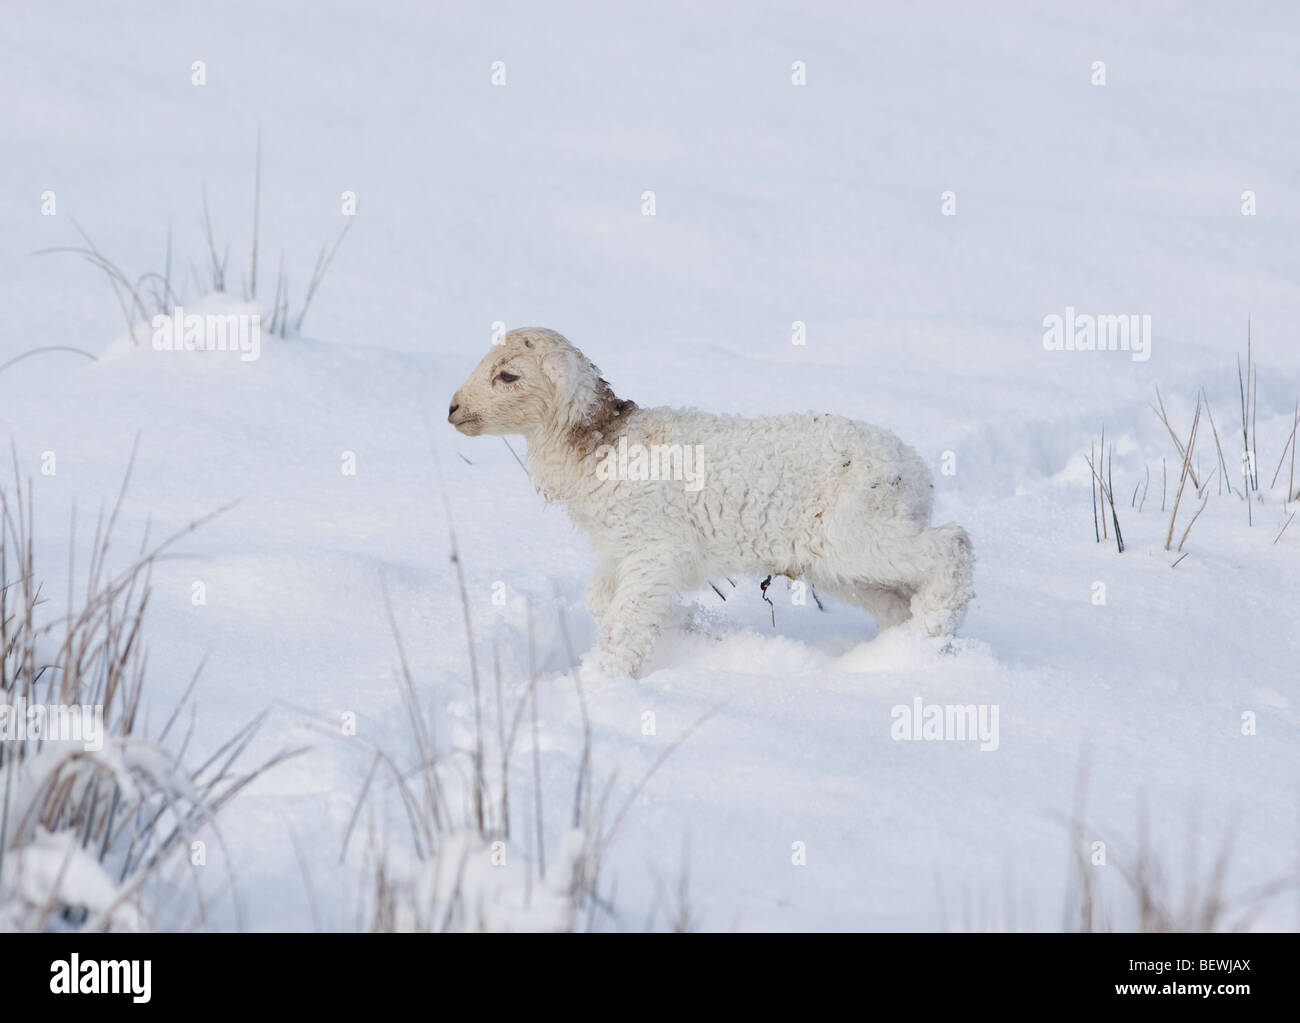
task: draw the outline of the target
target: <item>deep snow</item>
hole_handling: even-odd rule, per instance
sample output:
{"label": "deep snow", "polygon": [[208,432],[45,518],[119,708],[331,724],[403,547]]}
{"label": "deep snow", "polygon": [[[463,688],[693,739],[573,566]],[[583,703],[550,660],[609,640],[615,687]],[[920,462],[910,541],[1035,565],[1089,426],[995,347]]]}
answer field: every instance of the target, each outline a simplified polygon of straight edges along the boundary
{"label": "deep snow", "polygon": [[[586,682],[597,774],[625,794],[671,740],[715,709],[640,793],[612,852],[623,926],[636,928],[688,858],[692,909],[706,928],[1062,927],[1069,859],[1066,828],[1081,762],[1089,763],[1086,836],[1110,850],[1099,876],[1116,926],[1130,924],[1118,870],[1130,863],[1144,799],[1154,846],[1176,880],[1198,834],[1203,875],[1226,830],[1236,834],[1229,890],[1237,894],[1296,870],[1300,533],[1280,482],[1248,516],[1239,498],[1212,496],[1174,570],[1159,509],[1161,456],[1176,487],[1173,444],[1149,407],[1157,384],[1181,433],[1204,386],[1229,459],[1238,458],[1236,361],[1250,315],[1259,370],[1259,469],[1269,483],[1300,391],[1297,156],[1300,19],[1283,4],[1246,17],[1207,9],[879,7],[844,5],[640,9],[422,6],[164,5],[90,14],[74,4],[5,5],[0,71],[1,362],[39,344],[70,344],[111,357],[39,356],[0,375],[0,425],[37,488],[40,553],[52,573],[66,564],[69,508],[87,517],[116,493],[135,434],[141,438],[118,551],[240,498],[158,570],[151,612],[150,697],[162,715],[207,653],[197,739],[213,744],[269,706],[259,752],[310,742],[313,751],[272,771],[223,816],[250,926],[291,930],[314,925],[291,833],[302,847],[325,927],[354,926],[361,869],[338,854],[376,743],[405,764],[413,758],[383,594],[386,588],[425,705],[446,743],[466,745],[474,734],[468,663],[443,495],[459,539],[482,669],[498,650],[511,706],[528,679],[526,602],[536,622],[549,853],[561,843],[583,732],[559,616],[581,656],[595,641],[581,598],[594,558],[561,509],[546,507],[500,440],[462,438],[443,422],[447,400],[487,347],[493,322],[553,326],[586,350],[622,397],[732,412],[831,411],[887,426],[917,448],[935,473],[938,521],[959,520],[975,539],[978,596],[953,655],[886,633],[844,605],[796,605],[777,580],[775,630],[754,578],[691,595],[643,681]],[[111,292],[90,266],[33,250],[77,243],[70,218],[134,273],[159,267],[170,221],[179,264],[204,262],[198,185],[205,180],[237,290],[249,247],[253,139],[262,122],[262,297],[283,245],[298,302],[317,247],[340,229],[339,194],[355,190],[361,211],[297,339],[264,338],[260,360],[129,349]],[[1043,318],[1065,311],[1153,316],[1152,356],[1043,350]],[[998,705],[999,744],[893,741],[891,709],[924,702]],[[1095,543],[1084,456],[1105,425],[1128,552]],[[1298,903],[1291,892],[1269,903],[1258,926],[1295,928]],[[524,743],[511,785],[527,793],[532,753]],[[1148,466],[1153,476],[1142,514],[1127,505]],[[359,737],[335,735],[343,712],[358,715]],[[790,85],[793,60],[807,62],[808,86]],[[44,190],[57,192],[58,215],[40,215]],[[44,451],[57,453],[57,475],[38,474]],[[507,62],[507,86],[490,84],[494,60]],[[1106,61],[1107,85],[1089,84],[1094,60]],[[1240,215],[1246,189],[1258,194],[1258,215]],[[956,192],[957,216],[940,214],[943,191]],[[807,344],[790,344],[792,322],[807,323]],[[546,926],[505,912],[497,925]],[[189,84],[200,58],[209,84]]]}

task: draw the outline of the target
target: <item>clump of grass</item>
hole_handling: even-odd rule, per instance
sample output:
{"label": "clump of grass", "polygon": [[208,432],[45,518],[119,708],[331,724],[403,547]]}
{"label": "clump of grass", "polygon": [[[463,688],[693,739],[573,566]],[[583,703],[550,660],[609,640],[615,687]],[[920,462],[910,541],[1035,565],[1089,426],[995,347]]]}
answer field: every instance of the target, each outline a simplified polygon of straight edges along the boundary
{"label": "clump of grass", "polygon": [[[30,484],[23,486],[15,453],[13,492],[0,488],[0,702],[9,707],[100,708],[103,722],[102,749],[33,734],[0,742],[0,930],[77,930],[150,929],[164,923],[163,897],[186,889],[164,879],[166,871],[193,871],[187,851],[197,835],[209,833],[221,842],[216,815],[243,787],[289,753],[242,773],[233,769],[257,731],[259,721],[252,722],[194,768],[186,764],[193,724],[176,750],[168,744],[196,686],[202,665],[160,731],[151,736],[140,714],[145,686],[145,620],[152,568],[205,518],[152,545],[147,537],[123,569],[111,568],[114,530],[130,476],[129,467],[115,505],[96,521],[83,597],[75,593],[75,518],[71,530],[66,611],[50,616],[36,558],[34,502]],[[165,907],[185,928],[204,925],[209,910],[196,876],[193,899],[185,907]]]}
{"label": "clump of grass", "polygon": [[[1105,441],[1105,430],[1103,426],[1101,437],[1101,455],[1099,460],[1094,449],[1090,447],[1090,453],[1087,459],[1091,477],[1093,501],[1094,527],[1097,543],[1109,538],[1106,514],[1106,505],[1110,506],[1110,518],[1113,528],[1118,552],[1123,553],[1125,547],[1115,505],[1113,494],[1113,446],[1108,451]],[[1100,517],[1098,513],[1098,496],[1100,492]],[[1106,475],[1103,479],[1103,468]]]}
{"label": "clump of grass", "polygon": [[[1059,816],[1068,836],[1069,857],[1059,931],[1079,933],[1221,933],[1248,930],[1277,898],[1300,883],[1300,873],[1294,870],[1285,876],[1243,890],[1230,888],[1229,882],[1237,820],[1225,820],[1221,839],[1208,869],[1201,864],[1203,830],[1198,813],[1190,815],[1179,886],[1172,883],[1167,851],[1158,851],[1151,839],[1145,800],[1138,801],[1136,837],[1130,842],[1107,837],[1106,831],[1087,822],[1088,763],[1085,756],[1077,776],[1072,810]],[[1018,910],[1010,882],[1004,889],[1004,905],[1000,916],[986,893],[980,897],[980,914],[972,914],[969,897],[963,901],[962,931],[1037,930],[1041,927],[1031,911]],[[936,874],[937,900],[941,931],[952,929],[941,878]],[[1094,843],[1104,837],[1104,860],[1094,865]],[[1120,881],[1118,886],[1103,880],[1113,875]]]}
{"label": "clump of grass", "polygon": [[[1190,429],[1184,436],[1173,426],[1160,389],[1156,388],[1156,403],[1151,406],[1172,441],[1178,461],[1178,478],[1163,549],[1180,555],[1171,565],[1175,568],[1189,554],[1184,548],[1193,527],[1209,504],[1211,487],[1216,485],[1216,497],[1240,495],[1248,509],[1248,525],[1253,525],[1253,504],[1264,500],[1259,486],[1257,429],[1259,389],[1258,366],[1254,356],[1252,327],[1248,319],[1245,363],[1238,357],[1237,368],[1242,455],[1242,481],[1234,490],[1229,464],[1205,388],[1199,388]],[[1099,542],[1107,536],[1106,504],[1109,500],[1112,513],[1110,519],[1118,533],[1111,487],[1110,457],[1105,446],[1103,430],[1101,461],[1096,461],[1095,448],[1090,448],[1089,462],[1094,513],[1094,532]],[[1300,399],[1295,400],[1291,429],[1285,438],[1269,488],[1274,489],[1289,458],[1290,471],[1282,508],[1300,496],[1296,489],[1295,470],[1297,439],[1300,434]],[[1197,445],[1202,414],[1209,423],[1215,446],[1211,473],[1202,473]],[[1182,500],[1189,482],[1200,504],[1182,530],[1175,548],[1174,539]],[[1150,467],[1146,466],[1146,481],[1135,483],[1129,507],[1143,511],[1150,480]],[[1161,514],[1167,512],[1169,485],[1166,457],[1161,455]],[[1275,538],[1275,544],[1290,523],[1289,518]],[[1139,504],[1138,489],[1143,495]]]}
{"label": "clump of grass", "polygon": [[[1090,841],[1102,832],[1085,823],[1089,768],[1086,754],[1078,770],[1073,810],[1067,822],[1071,853],[1063,930],[1088,933],[1113,931],[1116,918],[1125,921],[1126,930],[1144,933],[1173,932],[1217,932],[1245,930],[1269,903],[1299,879],[1294,874],[1245,892],[1228,894],[1227,883],[1237,822],[1228,820],[1211,869],[1204,874],[1199,863],[1201,824],[1197,813],[1190,817],[1181,895],[1172,891],[1164,862],[1151,844],[1145,800],[1139,800],[1136,842],[1130,847],[1116,841],[1106,841],[1106,867],[1096,867],[1089,861]],[[1115,871],[1124,883],[1124,897],[1119,903],[1103,895],[1098,870]]]}
{"label": "clump of grass", "polygon": [[[347,852],[359,819],[374,794],[381,767],[403,811],[417,864],[414,871],[393,866],[390,846],[376,835],[374,806],[363,859],[369,892],[361,913],[362,927],[372,931],[446,931],[510,929],[597,930],[610,921],[622,926],[613,889],[605,890],[603,872],[607,855],[641,791],[672,753],[706,720],[706,715],[668,744],[620,802],[614,798],[614,776],[598,784],[592,756],[592,735],[578,666],[571,671],[583,721],[583,740],[574,777],[574,792],[558,854],[548,854],[545,820],[564,816],[545,811],[542,786],[532,619],[529,615],[529,678],[512,705],[503,690],[498,657],[493,657],[496,728],[477,731],[473,749],[441,749],[417,698],[417,689],[390,604],[387,609],[398,653],[398,682],[415,746],[416,765],[402,769],[378,744],[344,840],[343,855]],[[532,826],[516,827],[510,784],[527,715],[531,733],[532,800],[527,804]],[[673,929],[691,929],[694,920],[682,881],[667,919]],[[522,867],[488,879],[522,840]],[[483,689],[471,686],[477,706]],[[480,720],[488,708],[476,707]]]}
{"label": "clump of grass", "polygon": [[1088,862],[1086,835],[1095,833],[1076,820],[1071,829],[1073,875],[1070,887],[1073,909],[1067,908],[1067,929],[1084,933],[1112,931],[1116,917],[1133,923],[1124,929],[1142,933],[1214,933],[1247,931],[1275,898],[1296,884],[1295,876],[1284,877],[1241,892],[1229,892],[1227,883],[1234,847],[1234,823],[1228,821],[1208,871],[1199,865],[1200,823],[1195,816],[1190,821],[1181,892],[1171,884],[1169,866],[1152,845],[1144,803],[1139,807],[1136,841],[1131,848],[1108,842],[1108,860],[1124,884],[1125,897],[1118,905],[1107,901],[1094,879],[1097,869]]}
{"label": "clump of grass", "polygon": [[[209,293],[229,294],[229,241],[218,246],[205,184],[201,186],[202,231],[206,250],[206,270],[201,273],[192,261],[188,265],[192,293],[173,279],[173,250],[172,227],[168,223],[162,270],[151,270],[134,277],[101,250],[75,219],[71,221],[83,244],[40,249],[33,255],[68,254],[79,256],[103,273],[115,298],[133,344],[138,347],[148,341],[139,331],[158,315],[170,316],[175,308],[184,304],[188,295],[198,299]],[[280,250],[275,290],[266,327],[271,336],[287,337],[291,333],[300,334],[308,310],[354,220],[350,216],[332,244],[321,245],[296,312],[291,314],[290,282],[285,269],[285,251]],[[248,271],[238,294],[247,302],[257,298],[260,239],[261,178],[261,131],[258,127],[253,189],[252,240]],[[25,358],[41,353],[67,351],[95,360],[97,356],[73,346],[57,345],[32,349],[0,365],[0,373]]]}
{"label": "clump of grass", "polygon": [[[582,722],[582,738],[567,816],[544,805],[538,703],[539,675],[531,604],[527,613],[527,679],[516,686],[513,703],[501,674],[499,651],[493,648],[492,706],[482,683],[460,551],[448,506],[450,558],[455,570],[465,626],[474,725],[472,749],[441,748],[435,724],[420,707],[415,680],[386,589],[385,606],[397,654],[396,678],[415,748],[415,765],[400,767],[380,744],[372,746],[372,762],[344,837],[342,854],[345,858],[363,812],[369,810],[371,821],[363,857],[369,895],[359,914],[361,926],[372,931],[444,931],[501,929],[596,930],[611,921],[622,927],[613,890],[605,890],[603,873],[607,855],[641,792],[672,754],[710,717],[709,711],[668,743],[621,800],[615,798],[616,775],[599,781],[593,758],[593,735],[582,677],[562,614],[558,621]],[[409,826],[410,848],[417,862],[413,871],[394,866],[388,841],[377,834],[373,796],[382,776]],[[531,799],[522,801],[529,820],[520,828],[512,778],[526,729],[530,736]],[[666,918],[674,929],[694,927],[683,880]],[[548,850],[546,820],[566,821],[557,850]],[[522,865],[492,875],[522,842]]]}

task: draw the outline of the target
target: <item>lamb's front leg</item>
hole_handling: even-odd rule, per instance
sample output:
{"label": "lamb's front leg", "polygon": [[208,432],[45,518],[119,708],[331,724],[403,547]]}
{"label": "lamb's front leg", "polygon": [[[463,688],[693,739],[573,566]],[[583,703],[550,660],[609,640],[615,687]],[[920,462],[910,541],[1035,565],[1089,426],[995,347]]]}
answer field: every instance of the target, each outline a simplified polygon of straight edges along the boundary
{"label": "lamb's front leg", "polygon": [[603,625],[616,591],[618,566],[612,559],[602,558],[587,585],[586,592],[586,608],[599,625]]}
{"label": "lamb's front leg", "polygon": [[597,626],[601,650],[608,648],[610,641],[610,630],[611,626],[610,611],[616,590],[618,566],[612,559],[601,558],[587,585],[586,592],[586,607]]}
{"label": "lamb's front leg", "polygon": [[614,595],[602,620],[602,642],[600,669],[608,676],[628,675],[637,678],[657,638],[679,590],[678,576],[670,556],[658,555],[652,550],[626,559],[618,565]]}

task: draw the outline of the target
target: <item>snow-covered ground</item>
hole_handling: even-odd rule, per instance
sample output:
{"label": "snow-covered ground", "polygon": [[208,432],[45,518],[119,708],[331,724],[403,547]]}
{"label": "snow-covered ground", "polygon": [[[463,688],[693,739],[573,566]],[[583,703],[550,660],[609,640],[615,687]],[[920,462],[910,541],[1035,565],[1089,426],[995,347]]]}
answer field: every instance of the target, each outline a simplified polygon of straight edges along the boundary
{"label": "snow-covered ground", "polygon": [[[528,607],[534,622],[547,857],[561,855],[583,744],[583,716],[563,630],[580,658],[596,641],[581,598],[595,559],[561,508],[546,508],[504,443],[458,436],[444,421],[447,400],[488,346],[495,323],[558,328],[591,356],[622,397],[731,412],[832,411],[889,427],[920,451],[934,471],[938,519],[962,522],[976,542],[978,595],[953,654],[886,632],[841,603],[797,604],[777,579],[774,627],[755,578],[689,596],[643,680],[584,681],[595,778],[619,805],[670,743],[713,711],[651,776],[630,808],[604,867],[620,913],[603,927],[663,926],[686,863],[691,914],[705,929],[1057,928],[1067,924],[1071,816],[1082,763],[1089,769],[1083,838],[1107,843],[1107,866],[1094,868],[1114,927],[1134,924],[1120,872],[1133,868],[1141,811],[1175,892],[1234,836],[1227,891],[1235,899],[1298,869],[1300,794],[1300,523],[1287,528],[1287,464],[1272,487],[1300,390],[1300,139],[1300,16],[1290,7],[1131,5],[711,5],[135,4],[128,9],[8,2],[0,14],[0,363],[39,345],[72,345],[104,358],[44,353],[0,374],[0,427],[35,487],[39,550],[59,601],[73,505],[84,523],[117,493],[136,434],[140,447],[119,527],[120,553],[238,498],[154,573],[148,695],[155,717],[167,713],[206,654],[194,743],[211,748],[267,707],[255,754],[308,743],[311,751],[266,773],[221,818],[249,927],[353,927],[366,894],[359,841],[339,856],[377,746],[406,766],[417,756],[398,685],[387,593],[424,709],[446,749],[473,744],[475,701],[446,510],[458,538],[490,731],[495,732],[494,653],[509,714],[529,683]],[[268,311],[282,249],[296,309],[318,249],[344,226],[343,192],[356,193],[358,214],[296,338],[263,337],[259,359],[132,347],[104,276],[74,256],[32,252],[80,243],[72,220],[132,276],[161,268],[170,223],[174,273],[198,311],[206,258],[200,189],[205,182],[219,247],[229,242],[230,291],[243,295],[250,250],[256,125],[263,139],[259,296]],[[1176,569],[1164,540],[1179,467],[1172,440],[1151,408],[1157,387],[1184,438],[1203,387],[1231,469],[1232,496],[1213,484]],[[1149,314],[1150,354],[1046,351],[1044,317]],[[897,706],[996,705],[997,747],[891,738]],[[549,917],[513,912],[531,819],[532,741],[524,734],[511,769],[515,828],[495,926],[549,926]],[[1242,502],[1237,368],[1249,315],[1258,370],[1259,504]],[[1105,426],[1126,552],[1095,542],[1086,455]],[[1300,910],[1293,890],[1267,903],[1255,926],[1294,929]],[[389,788],[371,795],[398,855],[407,827]],[[1199,468],[1213,478],[1218,454],[1202,431]],[[1185,493],[1173,545],[1201,502]],[[234,926],[225,902],[210,923]]]}

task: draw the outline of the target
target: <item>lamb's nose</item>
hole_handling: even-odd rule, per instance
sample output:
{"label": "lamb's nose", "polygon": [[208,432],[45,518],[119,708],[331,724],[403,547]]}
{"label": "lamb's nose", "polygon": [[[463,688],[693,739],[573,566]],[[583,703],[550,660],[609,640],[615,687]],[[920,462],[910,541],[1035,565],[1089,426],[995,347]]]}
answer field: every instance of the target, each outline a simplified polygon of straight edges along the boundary
{"label": "lamb's nose", "polygon": [[455,413],[460,406],[457,404],[452,404],[449,408],[448,419],[450,419]]}

